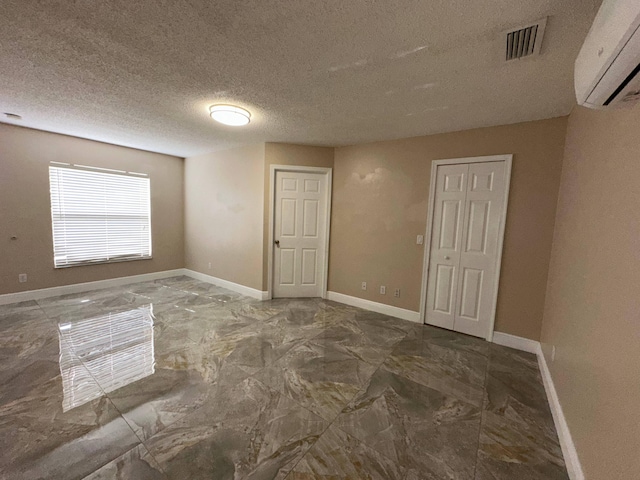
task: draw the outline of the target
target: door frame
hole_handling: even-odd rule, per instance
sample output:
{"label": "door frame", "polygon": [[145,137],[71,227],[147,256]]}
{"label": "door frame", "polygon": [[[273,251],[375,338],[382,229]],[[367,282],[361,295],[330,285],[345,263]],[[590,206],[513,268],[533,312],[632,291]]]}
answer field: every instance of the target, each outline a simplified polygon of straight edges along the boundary
{"label": "door frame", "polygon": [[432,160],[431,167],[426,234],[425,233],[420,312],[420,322],[426,325],[426,308],[428,281],[428,274],[430,261],[431,239],[432,235],[435,203],[437,168],[444,165],[496,162],[505,162],[505,178],[504,205],[499,228],[496,267],[496,274],[494,282],[494,297],[492,301],[490,325],[486,340],[492,342],[494,333],[498,291],[502,258],[505,227],[510,185],[513,155],[509,154],[499,155]]}
{"label": "door frame", "polygon": [[276,192],[276,173],[281,171],[307,173],[314,173],[326,175],[326,215],[324,255],[324,264],[321,271],[321,298],[327,299],[328,279],[329,250],[331,211],[332,185],[332,168],[322,167],[315,167],[288,165],[274,165],[270,165],[269,190],[269,194],[268,251],[268,264],[267,299],[273,299],[274,255],[275,204]]}

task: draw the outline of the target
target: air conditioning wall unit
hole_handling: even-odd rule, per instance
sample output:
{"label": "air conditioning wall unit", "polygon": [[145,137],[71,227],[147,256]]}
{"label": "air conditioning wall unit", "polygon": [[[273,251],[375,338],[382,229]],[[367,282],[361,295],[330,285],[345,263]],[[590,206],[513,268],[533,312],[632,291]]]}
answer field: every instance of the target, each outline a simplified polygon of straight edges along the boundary
{"label": "air conditioning wall unit", "polygon": [[575,62],[575,88],[578,104],[591,108],[615,108],[634,104],[640,100],[640,0],[604,0]]}

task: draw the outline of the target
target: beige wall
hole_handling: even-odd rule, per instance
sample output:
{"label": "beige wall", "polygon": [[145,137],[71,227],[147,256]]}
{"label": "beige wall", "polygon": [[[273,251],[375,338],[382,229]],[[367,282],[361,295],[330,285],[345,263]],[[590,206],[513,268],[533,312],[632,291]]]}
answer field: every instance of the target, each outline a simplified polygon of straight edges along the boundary
{"label": "beige wall", "polygon": [[263,264],[263,271],[262,290],[267,291],[268,275],[268,250],[270,246],[268,243],[269,224],[270,168],[271,165],[290,165],[332,168],[334,163],[334,148],[278,143],[266,143],[265,150],[264,191],[264,228],[263,249],[264,253]]}
{"label": "beige wall", "polygon": [[[630,110],[606,112],[576,108],[569,119],[542,333],[542,341],[555,385],[587,479],[637,479],[640,471],[640,282],[640,190],[637,180],[640,176],[640,106]],[[556,346],[555,361],[551,362],[551,346]]]}
{"label": "beige wall", "polygon": [[[72,284],[181,268],[184,264],[183,221],[183,161],[179,158],[101,143],[83,139],[8,125],[0,123],[0,294]],[[149,173],[151,181],[152,241],[153,259],[107,264],[54,269],[50,204],[48,166],[50,161],[64,162]],[[28,283],[18,283],[18,273],[28,273]],[[16,235],[18,240],[10,240],[11,235]]]}
{"label": "beige wall", "polygon": [[[415,311],[419,310],[424,247],[416,244],[416,235],[425,233],[431,160],[510,153],[514,156],[497,311],[496,330],[537,340],[540,333],[566,127],[566,117],[547,120],[346,147],[336,148],[331,233],[329,290]],[[379,295],[379,285],[387,286],[387,295]],[[392,291],[401,288],[401,298],[394,298]],[[362,281],[368,282],[368,291],[362,291],[360,287]]]}
{"label": "beige wall", "polygon": [[236,148],[185,159],[185,227],[186,249],[185,260],[187,268],[262,291],[263,271],[263,228],[264,168],[265,148],[264,144]]}

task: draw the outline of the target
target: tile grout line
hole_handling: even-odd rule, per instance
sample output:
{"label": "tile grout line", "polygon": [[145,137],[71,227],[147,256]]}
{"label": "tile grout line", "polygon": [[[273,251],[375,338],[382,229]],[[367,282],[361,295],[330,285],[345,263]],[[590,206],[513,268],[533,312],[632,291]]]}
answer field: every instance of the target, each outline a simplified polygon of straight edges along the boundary
{"label": "tile grout line", "polygon": [[[388,358],[392,355],[395,345],[394,347],[379,364],[369,378],[364,384],[353,396],[336,416],[330,421],[329,420],[326,427],[313,444],[309,446],[305,452],[291,468],[283,480],[286,480],[291,475],[295,468],[328,430],[333,425],[344,409],[348,407],[357,396],[368,388],[368,383],[380,369]],[[388,460],[392,463],[399,466],[404,469],[404,467],[376,449],[370,446],[366,442],[356,437],[352,437],[362,444]],[[268,388],[282,395],[284,395],[302,408],[321,418],[323,418],[302,405],[296,400],[287,395],[277,391],[267,385]],[[306,340],[302,343],[315,339],[323,333],[323,331]],[[396,346],[410,334],[407,331],[402,338],[396,343]],[[353,436],[338,426],[335,427],[347,435]]]}
{"label": "tile grout line", "polygon": [[[370,384],[371,379],[378,373],[385,363],[397,350],[399,344],[412,333],[403,329],[404,333],[400,339],[395,343],[391,349],[378,364],[373,372],[365,382],[356,392],[338,414],[334,416],[332,420],[328,421],[326,426],[318,436],[315,441],[308,446],[293,465],[284,478],[289,478],[292,473],[300,462],[318,442],[327,431],[332,427],[336,428],[348,436],[353,438],[377,454],[403,469],[406,470],[401,464],[393,460],[386,455],[378,451],[378,449],[371,447],[365,442],[345,431],[335,424],[337,420],[345,409],[352,404],[353,400],[366,391]],[[139,442],[134,448],[138,448],[142,445],[150,457],[154,460],[164,476],[168,476],[154,455],[147,449],[146,442],[161,432],[157,432],[146,440],[143,440],[133,428],[127,419],[113,401],[86,365],[86,362],[79,358],[71,345],[70,349],[73,354],[88,372],[102,392],[104,396],[113,406],[115,410],[128,426]],[[293,401],[297,406],[310,413],[320,418],[321,416],[313,412],[288,395],[278,391],[255,378],[256,373],[250,374],[247,378],[252,377],[256,381],[279,395],[283,395]],[[185,293],[185,291],[172,285],[163,284],[157,280],[153,282],[175,291]],[[303,343],[311,341],[323,335],[323,331],[304,339]],[[487,360],[484,377],[485,392],[489,368],[489,360]],[[48,316],[40,304],[36,301],[39,308],[44,314],[46,318],[55,324],[56,321]],[[478,446],[484,417],[482,408],[480,426],[478,434]],[[166,427],[194,413],[192,412],[185,414],[170,424],[165,426]],[[190,335],[185,335],[191,343],[199,343]],[[474,476],[476,475],[479,447],[476,456],[476,463],[474,466]],[[283,312],[281,312],[268,317],[267,321]],[[130,293],[136,296],[146,298],[144,295]],[[66,345],[70,344],[64,339],[60,338]],[[286,355],[285,351],[276,361]],[[102,304],[96,306],[102,311]],[[105,465],[96,468],[97,471]],[[210,298],[207,294],[202,296]],[[362,360],[358,359],[364,363],[369,363]],[[356,307],[356,311],[362,310]],[[483,407],[485,402],[483,397]],[[242,299],[246,296],[241,295]]]}
{"label": "tile grout line", "polygon": [[472,479],[473,480],[476,478],[480,454],[480,441],[485,420],[485,409],[487,398],[487,386],[489,374],[491,359],[491,349],[488,350],[487,360],[485,368],[485,372],[483,384],[483,398],[481,406],[479,427],[478,430],[478,440],[477,444],[476,457],[474,465],[474,471]]}
{"label": "tile grout line", "polygon": [[[377,367],[367,381],[354,395],[341,411],[331,421],[315,443],[320,440],[320,437],[325,434],[327,430],[331,427],[342,413],[353,401],[360,394],[368,389],[368,383],[382,367],[386,361],[393,353],[397,345],[409,335],[408,331],[396,344],[392,350]],[[365,446],[390,461],[391,463],[396,465],[405,470],[404,474],[407,474],[406,468],[375,448],[371,446],[366,442],[350,434],[338,426],[335,427],[347,435],[352,437]],[[287,475],[284,480],[286,480],[297,465],[301,461],[303,457],[301,457],[296,464]]]}
{"label": "tile grout line", "polygon": [[[141,446],[143,446],[148,454],[156,463],[161,470],[161,472],[168,480],[168,477],[161,465],[152,453],[148,449],[144,442],[133,428],[131,424],[113,401],[86,364],[78,355],[73,346],[60,336],[58,339],[66,344],[76,360],[78,360],[96,384],[102,393],[102,397],[108,400],[119,416],[125,423],[139,442],[132,448],[115,458],[108,461],[91,472],[87,475],[91,475],[118,458],[123,455]],[[57,321],[50,317],[36,299],[36,302],[45,315],[45,317],[53,323],[57,330]],[[143,295],[133,293],[131,294],[139,297],[148,298]],[[98,306],[98,308],[102,310],[102,307]],[[86,292],[80,292],[84,294]]]}

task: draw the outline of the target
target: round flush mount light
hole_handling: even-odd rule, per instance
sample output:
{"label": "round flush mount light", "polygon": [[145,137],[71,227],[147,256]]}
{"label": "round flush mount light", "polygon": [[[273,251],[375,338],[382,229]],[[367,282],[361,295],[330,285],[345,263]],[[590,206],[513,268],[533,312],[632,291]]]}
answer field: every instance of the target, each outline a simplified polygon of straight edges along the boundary
{"label": "round flush mount light", "polygon": [[210,116],[216,121],[223,124],[231,126],[241,126],[246,125],[250,122],[251,116],[250,112],[242,108],[231,105],[221,105],[212,105],[210,108]]}

